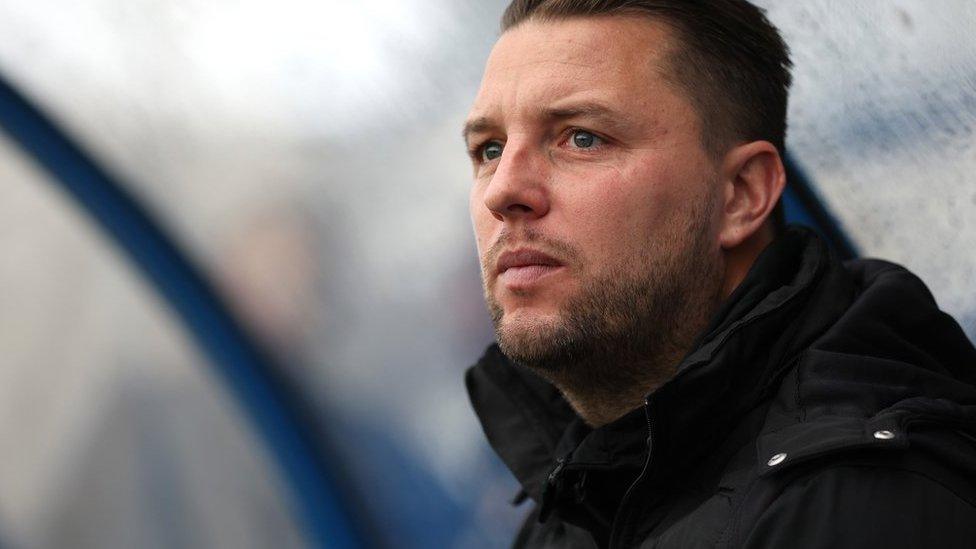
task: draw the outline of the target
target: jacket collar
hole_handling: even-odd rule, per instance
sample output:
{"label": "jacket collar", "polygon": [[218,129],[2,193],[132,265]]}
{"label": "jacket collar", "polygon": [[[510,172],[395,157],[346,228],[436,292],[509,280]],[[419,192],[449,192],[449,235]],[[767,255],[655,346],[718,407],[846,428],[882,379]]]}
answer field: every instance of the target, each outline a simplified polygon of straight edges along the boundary
{"label": "jacket collar", "polygon": [[553,387],[509,360],[493,344],[478,363],[467,371],[466,382],[470,398],[488,439],[533,499],[540,501],[545,480],[555,460],[562,458],[566,468],[616,470],[632,475],[639,466],[647,434],[646,412],[654,435],[654,472],[675,472],[707,454],[744,415],[771,396],[796,353],[821,334],[849,306],[853,293],[852,285],[820,239],[805,229],[790,228],[761,254],[743,282],[715,315],[710,325],[680,365],[674,377],[648,396],[648,410],[637,410],[615,422],[594,430],[585,427]]}

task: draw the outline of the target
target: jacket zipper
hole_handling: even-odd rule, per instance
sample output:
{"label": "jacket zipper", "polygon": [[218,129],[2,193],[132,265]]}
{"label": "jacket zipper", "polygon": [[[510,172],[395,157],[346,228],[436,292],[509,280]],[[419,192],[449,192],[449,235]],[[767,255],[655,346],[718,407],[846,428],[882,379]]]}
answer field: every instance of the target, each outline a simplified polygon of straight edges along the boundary
{"label": "jacket zipper", "polygon": [[621,522],[625,514],[624,512],[633,493],[649,471],[652,460],[653,448],[653,436],[651,414],[651,402],[649,397],[645,401],[645,416],[647,423],[648,432],[647,443],[647,454],[643,466],[639,475],[628,488],[623,497],[612,522],[610,538],[608,547],[612,549],[621,543],[620,536]]}

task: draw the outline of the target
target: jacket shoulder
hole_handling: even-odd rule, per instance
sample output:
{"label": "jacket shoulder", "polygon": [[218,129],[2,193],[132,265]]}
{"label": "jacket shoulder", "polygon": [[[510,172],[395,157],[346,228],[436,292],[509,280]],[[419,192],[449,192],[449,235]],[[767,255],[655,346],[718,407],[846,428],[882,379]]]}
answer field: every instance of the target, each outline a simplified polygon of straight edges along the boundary
{"label": "jacket shoulder", "polygon": [[973,387],[944,369],[920,367],[900,357],[880,357],[812,348],[802,355],[784,379],[756,442],[754,467],[740,495],[721,547],[768,547],[971,547],[976,539],[976,408]]}
{"label": "jacket shoulder", "polygon": [[866,455],[845,457],[820,466],[808,465],[805,471],[796,471],[778,487],[777,492],[749,528],[740,533],[738,546],[751,549],[785,547],[801,549],[875,547],[903,548],[926,547],[962,548],[971,547],[976,539],[976,493],[971,482],[938,462],[913,452],[880,457],[869,451]]}

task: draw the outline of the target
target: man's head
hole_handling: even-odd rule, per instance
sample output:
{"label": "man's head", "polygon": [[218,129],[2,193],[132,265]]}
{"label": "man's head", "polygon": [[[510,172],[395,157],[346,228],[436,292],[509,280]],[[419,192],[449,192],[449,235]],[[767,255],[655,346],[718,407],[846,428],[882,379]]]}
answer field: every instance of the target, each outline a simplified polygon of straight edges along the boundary
{"label": "man's head", "polygon": [[769,140],[782,152],[785,140],[788,93],[791,81],[789,52],[778,31],[768,21],[761,10],[745,0],[513,0],[502,17],[502,31],[507,31],[527,21],[552,21],[564,19],[616,15],[633,15],[647,17],[668,25],[676,38],[675,48],[665,60],[668,69],[664,75],[680,88],[693,103],[705,129],[702,136],[705,149],[718,156],[733,142]]}
{"label": "man's head", "polygon": [[[785,47],[757,9],[742,1],[515,0],[505,13],[502,35],[491,56],[465,132],[475,171],[470,207],[482,262],[485,291],[501,347],[512,359],[537,369],[563,389],[572,402],[581,392],[604,393],[611,399],[632,387],[642,394],[665,380],[724,295],[729,293],[773,233],[769,218],[785,183],[780,155],[785,124],[786,88],[789,82]],[[574,401],[583,416],[593,406]],[[593,412],[591,424],[606,420]]]}

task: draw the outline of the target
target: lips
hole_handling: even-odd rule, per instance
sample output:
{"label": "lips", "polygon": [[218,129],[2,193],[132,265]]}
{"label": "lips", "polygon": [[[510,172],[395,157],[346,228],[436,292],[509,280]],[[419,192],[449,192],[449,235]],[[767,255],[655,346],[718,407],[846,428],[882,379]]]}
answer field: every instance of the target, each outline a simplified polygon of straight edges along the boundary
{"label": "lips", "polygon": [[537,250],[527,249],[521,249],[503,253],[498,259],[496,266],[496,271],[501,282],[512,288],[522,288],[527,287],[536,282],[541,278],[562,268],[563,264],[554,258]]}
{"label": "lips", "polygon": [[560,262],[550,256],[536,250],[524,249],[503,253],[499,258],[496,266],[498,274],[501,274],[512,268],[518,268],[535,266],[554,267],[561,266]]}

